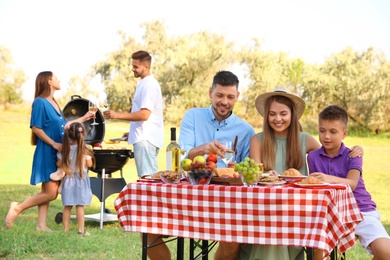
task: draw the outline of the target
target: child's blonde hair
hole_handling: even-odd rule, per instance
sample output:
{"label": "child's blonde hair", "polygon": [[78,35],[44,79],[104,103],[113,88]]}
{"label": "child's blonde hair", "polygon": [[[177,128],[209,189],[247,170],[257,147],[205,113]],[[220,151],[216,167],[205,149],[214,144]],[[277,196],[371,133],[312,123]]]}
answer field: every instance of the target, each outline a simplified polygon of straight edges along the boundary
{"label": "child's blonde hair", "polygon": [[76,140],[78,145],[77,152],[77,160],[76,160],[74,172],[79,173],[79,176],[82,177],[82,174],[85,167],[85,163],[84,156],[87,155],[91,156],[93,161],[93,168],[95,163],[93,152],[86,146],[84,142],[85,130],[81,123],[76,122],[70,125],[69,129],[65,129],[62,150],[61,152],[62,156],[62,168],[66,175],[71,175],[72,173],[70,167],[70,157],[69,159],[70,151],[70,146],[73,141]]}

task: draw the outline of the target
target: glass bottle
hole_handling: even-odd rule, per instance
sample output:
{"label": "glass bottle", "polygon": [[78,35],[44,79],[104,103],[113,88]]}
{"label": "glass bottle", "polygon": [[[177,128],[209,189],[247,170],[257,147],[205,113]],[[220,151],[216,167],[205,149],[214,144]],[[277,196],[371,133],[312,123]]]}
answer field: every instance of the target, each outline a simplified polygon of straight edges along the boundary
{"label": "glass bottle", "polygon": [[167,170],[171,170],[176,172],[180,172],[180,157],[181,153],[180,148],[176,141],[176,128],[173,127],[170,129],[171,133],[171,141],[166,148],[166,168]]}

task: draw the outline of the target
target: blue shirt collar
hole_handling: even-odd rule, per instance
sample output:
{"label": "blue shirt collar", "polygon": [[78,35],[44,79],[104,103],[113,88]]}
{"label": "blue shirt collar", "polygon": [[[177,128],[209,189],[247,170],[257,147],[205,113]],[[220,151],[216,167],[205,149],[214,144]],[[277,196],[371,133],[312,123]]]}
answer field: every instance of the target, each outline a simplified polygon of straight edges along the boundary
{"label": "blue shirt collar", "polygon": [[208,109],[208,115],[209,119],[212,123],[216,123],[220,125],[226,125],[233,121],[234,116],[234,112],[232,111],[231,115],[227,118],[223,120],[220,122],[216,119],[215,114],[214,116],[212,105],[210,105]]}

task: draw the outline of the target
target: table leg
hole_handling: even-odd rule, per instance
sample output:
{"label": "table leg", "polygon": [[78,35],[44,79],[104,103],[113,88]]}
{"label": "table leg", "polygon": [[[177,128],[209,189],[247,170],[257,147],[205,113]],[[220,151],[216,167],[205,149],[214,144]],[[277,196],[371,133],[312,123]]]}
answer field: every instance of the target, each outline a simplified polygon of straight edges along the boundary
{"label": "table leg", "polygon": [[[339,254],[338,252],[337,245],[332,252],[330,254],[330,259],[333,260],[346,260],[346,256],[345,252],[342,254]],[[338,256],[340,255],[340,257]]]}
{"label": "table leg", "polygon": [[142,238],[142,260],[147,260],[147,249],[148,245],[147,240],[147,235],[148,235],[147,233],[143,233]]}
{"label": "table leg", "polygon": [[177,238],[177,260],[184,260],[184,238],[178,237]]}
{"label": "table leg", "polygon": [[[208,260],[208,254],[211,249],[216,245],[216,241],[212,242],[209,246],[208,240],[201,240],[195,241],[194,239],[190,239],[189,248],[189,260],[200,259],[201,256],[201,259],[204,260]],[[195,252],[196,248],[200,248],[201,250],[201,252],[199,254],[195,256]],[[210,249],[209,247],[210,245]]]}
{"label": "table leg", "polygon": [[190,260],[194,259],[194,252],[195,248],[194,243],[194,239],[190,239],[190,242],[189,247],[190,245],[189,252],[190,256],[189,257]]}
{"label": "table leg", "polygon": [[208,260],[208,240],[203,240],[202,243],[202,256],[203,254],[202,260]]}
{"label": "table leg", "polygon": [[305,248],[306,255],[306,259],[309,260],[313,260],[314,249],[312,248]]}

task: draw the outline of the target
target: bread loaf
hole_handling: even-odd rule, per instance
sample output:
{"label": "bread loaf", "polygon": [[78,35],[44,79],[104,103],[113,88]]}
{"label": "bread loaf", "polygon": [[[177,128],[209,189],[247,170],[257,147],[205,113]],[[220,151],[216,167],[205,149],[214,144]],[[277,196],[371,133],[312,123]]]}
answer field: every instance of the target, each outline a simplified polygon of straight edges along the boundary
{"label": "bread loaf", "polygon": [[281,174],[283,176],[302,176],[302,174],[297,170],[293,168],[290,168],[288,169]]}

